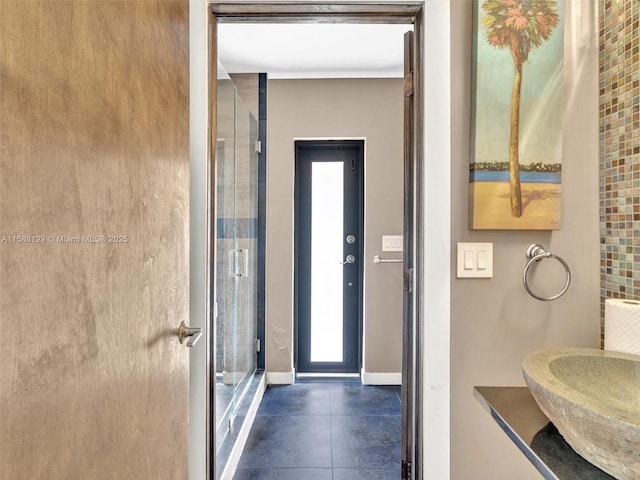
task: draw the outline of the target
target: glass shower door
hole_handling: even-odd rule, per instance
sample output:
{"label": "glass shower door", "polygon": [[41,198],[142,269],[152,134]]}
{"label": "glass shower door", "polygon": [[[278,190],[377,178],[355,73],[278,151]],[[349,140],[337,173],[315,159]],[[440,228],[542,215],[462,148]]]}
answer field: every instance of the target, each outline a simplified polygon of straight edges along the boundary
{"label": "glass shower door", "polygon": [[232,80],[227,76],[218,79],[217,119],[216,176],[216,278],[215,287],[216,309],[216,441],[218,451],[230,430],[245,389],[256,369],[257,281],[257,170],[258,160],[256,145],[258,131],[256,119],[242,101]]}

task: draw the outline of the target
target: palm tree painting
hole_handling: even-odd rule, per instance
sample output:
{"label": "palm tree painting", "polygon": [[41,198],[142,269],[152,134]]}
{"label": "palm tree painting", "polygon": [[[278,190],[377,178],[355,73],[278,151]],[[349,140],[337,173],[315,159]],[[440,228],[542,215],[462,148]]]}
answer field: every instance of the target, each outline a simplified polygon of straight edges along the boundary
{"label": "palm tree painting", "polygon": [[559,2],[552,0],[476,0],[474,24],[474,92],[471,172],[470,227],[478,229],[559,229],[560,202],[563,28]]}

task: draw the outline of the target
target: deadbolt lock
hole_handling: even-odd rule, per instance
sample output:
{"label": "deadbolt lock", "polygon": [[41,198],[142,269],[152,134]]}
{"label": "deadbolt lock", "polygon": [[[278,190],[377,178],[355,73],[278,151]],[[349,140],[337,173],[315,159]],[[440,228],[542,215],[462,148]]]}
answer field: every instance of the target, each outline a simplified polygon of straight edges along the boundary
{"label": "deadbolt lock", "polygon": [[344,262],[340,262],[342,265],[347,264],[354,264],[356,259],[354,255],[350,254],[349,256],[348,254]]}

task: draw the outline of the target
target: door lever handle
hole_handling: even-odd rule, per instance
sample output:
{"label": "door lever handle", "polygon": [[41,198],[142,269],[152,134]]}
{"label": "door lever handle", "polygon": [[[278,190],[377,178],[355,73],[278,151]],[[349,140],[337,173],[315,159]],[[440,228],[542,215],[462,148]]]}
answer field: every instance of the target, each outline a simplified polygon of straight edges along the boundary
{"label": "door lever handle", "polygon": [[183,320],[178,329],[178,335],[180,343],[183,344],[186,338],[188,338],[186,345],[188,347],[193,347],[198,341],[202,334],[202,327],[188,327]]}
{"label": "door lever handle", "polygon": [[348,254],[344,262],[338,262],[343,265],[347,264],[351,264],[355,263],[355,259],[356,260],[354,255],[350,254],[349,256]]}

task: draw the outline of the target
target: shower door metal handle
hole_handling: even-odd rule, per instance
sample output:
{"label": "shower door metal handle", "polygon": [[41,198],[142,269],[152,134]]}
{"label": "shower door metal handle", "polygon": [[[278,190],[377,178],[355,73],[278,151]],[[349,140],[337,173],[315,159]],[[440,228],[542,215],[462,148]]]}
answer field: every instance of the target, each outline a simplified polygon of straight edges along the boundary
{"label": "shower door metal handle", "polygon": [[178,329],[178,335],[180,343],[183,344],[186,338],[188,338],[186,345],[188,347],[193,347],[198,341],[202,334],[202,327],[188,327],[183,320]]}

